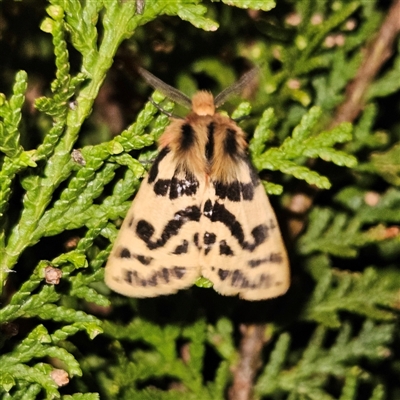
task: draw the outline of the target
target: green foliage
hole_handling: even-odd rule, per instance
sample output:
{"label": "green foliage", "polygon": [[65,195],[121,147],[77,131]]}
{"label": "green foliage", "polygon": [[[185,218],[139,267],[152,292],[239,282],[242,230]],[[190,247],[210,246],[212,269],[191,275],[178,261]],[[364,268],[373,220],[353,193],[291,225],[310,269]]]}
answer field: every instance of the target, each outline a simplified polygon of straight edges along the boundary
{"label": "green foliage", "polygon": [[310,214],[310,223],[309,228],[298,242],[299,252],[306,255],[316,252],[319,252],[336,256],[350,258],[354,258],[358,256],[358,249],[363,247],[370,243],[374,243],[385,238],[385,226],[377,226],[362,232],[362,221],[356,216],[350,219],[343,213],[335,213],[331,210],[316,208]]}
{"label": "green foliage", "polygon": [[[346,375],[346,379],[340,399],[353,399],[357,393],[357,382],[369,379],[367,372],[353,365],[354,361],[361,357],[366,357],[371,360],[385,359],[387,351],[386,345],[391,341],[394,325],[375,325],[370,321],[366,321],[356,336],[352,337],[352,329],[349,324],[344,324],[337,334],[334,343],[325,348],[324,343],[327,338],[327,329],[321,326],[314,331],[306,349],[291,360],[287,360],[290,344],[290,337],[286,333],[280,336],[271,355],[269,363],[259,378],[256,388],[256,394],[272,394],[276,392],[288,393],[290,399],[304,398],[330,400],[336,399],[322,389],[327,383],[329,379],[340,379]],[[368,399],[372,399],[378,395],[374,394]],[[288,365],[284,366],[285,360]]]}
{"label": "green foliage", "polygon": [[356,164],[356,159],[352,156],[338,150],[333,147],[336,143],[342,143],[351,139],[351,127],[346,123],[330,131],[322,132],[316,135],[312,134],[322,111],[318,108],[311,108],[308,114],[304,115],[299,125],[295,127],[291,136],[286,139],[279,148],[272,147],[263,152],[265,147],[265,143],[270,134],[269,129],[270,122],[273,117],[267,110],[260,122],[260,125],[256,128],[254,138],[250,144],[250,148],[253,152],[253,162],[258,169],[263,169],[278,170],[292,175],[298,179],[303,179],[310,184],[313,184],[320,188],[326,189],[330,188],[330,183],[328,179],[311,170],[299,162],[302,157],[313,158],[320,158],[326,161],[331,161],[340,166],[354,167]]}
{"label": "green foliage", "polygon": [[[240,349],[242,325],[265,322],[265,334],[259,374],[252,383],[255,399],[395,399],[398,394],[398,336],[396,330],[399,290],[400,154],[397,113],[387,108],[387,103],[399,104],[399,52],[384,72],[366,89],[364,110],[357,121],[330,127],[334,112],[346,97],[346,88],[358,72],[366,43],[377,33],[387,9],[376,1],[250,1],[146,0],[143,10],[141,1],[110,1],[49,0],[40,32],[23,36],[20,47],[11,50],[20,55],[18,70],[5,59],[2,75],[5,94],[0,96],[0,337],[0,399],[8,399],[199,399],[226,399],[243,355]],[[126,53],[158,74],[190,95],[205,84],[217,93],[235,81],[244,59],[261,67],[257,83],[247,91],[248,101],[237,102],[231,115],[249,134],[249,153],[269,194],[284,195],[272,198],[283,227],[289,218],[287,241],[292,265],[293,283],[287,296],[266,302],[250,303],[217,295],[207,280],[200,277],[194,288],[166,298],[142,300],[128,299],[111,292],[103,283],[103,269],[119,226],[144,175],[156,153],[155,143],[170,122],[151,102],[143,103],[148,90],[140,79],[118,86]],[[15,14],[5,14],[6,25],[19,32],[24,10],[43,15],[42,4],[15,2]],[[298,197],[312,202],[298,236],[292,225],[298,210],[293,205]],[[41,74],[39,97],[31,80],[37,72],[29,62],[34,56],[50,68]],[[157,92],[152,99],[170,113],[174,105]],[[106,126],[115,120],[122,121],[116,133]],[[90,138],[100,131],[106,135],[92,143]]]}
{"label": "green foliage", "polygon": [[360,170],[371,172],[381,176],[386,181],[394,186],[400,186],[400,168],[398,162],[400,158],[400,147],[399,143],[397,143],[385,152],[372,154],[371,157],[370,162],[362,166]]}
{"label": "green foliage", "polygon": [[[212,338],[219,332],[207,333],[207,326],[204,320],[200,319],[194,323],[183,328],[176,326],[168,325],[162,328],[155,324],[147,322],[138,318],[133,320],[128,326],[122,326],[108,323],[104,324],[105,334],[116,340],[113,344],[115,355],[123,367],[113,371],[104,366],[102,380],[107,397],[126,399],[144,396],[155,396],[152,398],[164,398],[158,391],[150,388],[144,392],[137,388],[138,383],[154,378],[167,376],[176,382],[177,390],[171,390],[168,396],[172,399],[184,389],[188,398],[223,399],[223,395],[229,376],[228,365],[227,361],[222,361],[219,368],[216,372],[215,380],[203,387],[202,376],[202,368],[206,342],[212,343]],[[124,352],[120,340],[136,341],[140,340],[149,346],[150,350],[136,350],[128,357]],[[177,340],[186,340],[184,359],[178,358],[177,349]],[[112,373],[112,378],[106,376]]]}
{"label": "green foliage", "polygon": [[264,0],[258,0],[254,1],[250,0],[222,0],[222,2],[229,5],[238,7],[243,8],[245,9],[250,8],[254,10],[259,10],[268,11],[275,7],[276,6],[276,2],[272,0],[262,1]]}
{"label": "green foliage", "polygon": [[[319,256],[311,259],[308,267],[315,277],[319,278],[318,284],[315,289],[312,297],[304,308],[302,317],[306,320],[317,321],[325,326],[333,328],[339,328],[341,324],[339,313],[343,311],[353,312],[379,321],[390,321],[396,319],[396,314],[390,310],[396,309],[396,297],[399,285],[399,280],[395,273],[391,272],[379,272],[372,267],[367,268],[362,274],[352,274],[348,271],[328,270],[329,265],[325,257]],[[375,288],[372,293],[367,289],[371,287]]]}

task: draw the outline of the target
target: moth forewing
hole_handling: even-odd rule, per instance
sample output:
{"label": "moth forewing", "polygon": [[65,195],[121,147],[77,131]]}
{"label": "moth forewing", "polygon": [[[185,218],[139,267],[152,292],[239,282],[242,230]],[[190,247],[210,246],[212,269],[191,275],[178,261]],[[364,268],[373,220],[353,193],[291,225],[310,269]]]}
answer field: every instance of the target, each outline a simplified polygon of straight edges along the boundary
{"label": "moth forewing", "polygon": [[199,251],[195,238],[200,218],[201,193],[204,189],[204,179],[197,180],[193,177],[187,177],[185,173],[176,171],[176,164],[173,160],[173,153],[166,147],[160,153],[142,184],[122,225],[105,269],[105,282],[112,289],[124,295],[134,297],[153,297],[166,294],[171,294],[193,285],[200,272],[198,261]]}
{"label": "moth forewing", "polygon": [[247,166],[243,162],[240,180],[231,182],[224,185],[214,182],[209,191],[209,202],[204,207],[201,225],[204,230],[203,237],[204,252],[200,255],[203,256],[201,274],[214,283],[214,289],[224,295],[238,295],[242,298],[248,300],[260,300],[272,298],[282,295],[288,290],[290,282],[289,262],[274,212],[259,180],[251,177],[252,173]]}
{"label": "moth forewing", "polygon": [[[174,293],[181,289],[191,286],[201,274],[214,284],[215,290],[224,295],[237,295],[247,300],[261,300],[276,297],[285,293],[289,286],[289,263],[274,212],[258,177],[247,156],[245,134],[231,119],[215,112],[215,104],[212,94],[203,91],[195,94],[192,100],[192,110],[185,119],[174,119],[159,140],[160,153],[143,182],[122,226],[106,266],[105,281],[110,288],[124,295],[135,297],[150,297]],[[186,96],[158,79],[147,71],[141,69],[140,74],[154,87],[184,105],[191,101]],[[236,84],[222,92],[216,99],[219,105],[256,75],[253,69]]]}
{"label": "moth forewing", "polygon": [[260,300],[276,297],[285,293],[289,287],[290,277],[288,259],[274,212],[256,172],[252,167],[245,151],[244,131],[228,118],[220,115],[215,120],[213,141],[215,152],[211,161],[210,182],[203,204],[200,224],[202,235],[201,274],[213,282],[215,290],[224,295],[238,295],[247,300]]}

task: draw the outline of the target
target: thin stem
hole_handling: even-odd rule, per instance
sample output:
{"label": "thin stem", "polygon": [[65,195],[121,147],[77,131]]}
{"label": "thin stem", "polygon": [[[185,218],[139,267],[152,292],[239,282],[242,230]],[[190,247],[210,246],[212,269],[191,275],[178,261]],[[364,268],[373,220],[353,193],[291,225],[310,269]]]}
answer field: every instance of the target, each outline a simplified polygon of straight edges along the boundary
{"label": "thin stem", "polygon": [[393,53],[394,43],[400,31],[400,0],[393,1],[393,3],[386,18],[383,23],[376,37],[366,50],[364,60],[359,69],[353,81],[349,83],[346,89],[346,97],[343,103],[337,109],[330,127],[336,126],[345,121],[352,122],[358,117],[364,105],[364,97],[370,85],[384,64],[390,57]]}
{"label": "thin stem", "polygon": [[258,370],[262,366],[261,353],[262,349],[266,341],[265,332],[266,328],[266,324],[257,324],[245,325],[241,325],[242,335],[242,339],[240,345],[240,360],[233,374],[233,383],[229,391],[229,400],[250,400],[253,394],[254,380]]}

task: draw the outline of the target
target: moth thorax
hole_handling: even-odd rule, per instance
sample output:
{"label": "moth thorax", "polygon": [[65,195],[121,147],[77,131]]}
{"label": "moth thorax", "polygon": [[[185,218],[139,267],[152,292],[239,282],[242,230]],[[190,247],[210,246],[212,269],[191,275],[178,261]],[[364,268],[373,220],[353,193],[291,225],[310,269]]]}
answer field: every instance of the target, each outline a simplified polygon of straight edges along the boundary
{"label": "moth thorax", "polygon": [[193,112],[200,116],[211,115],[211,116],[215,114],[215,110],[214,101],[213,95],[209,92],[205,91],[200,91],[196,93],[195,93],[192,99],[192,108]]}

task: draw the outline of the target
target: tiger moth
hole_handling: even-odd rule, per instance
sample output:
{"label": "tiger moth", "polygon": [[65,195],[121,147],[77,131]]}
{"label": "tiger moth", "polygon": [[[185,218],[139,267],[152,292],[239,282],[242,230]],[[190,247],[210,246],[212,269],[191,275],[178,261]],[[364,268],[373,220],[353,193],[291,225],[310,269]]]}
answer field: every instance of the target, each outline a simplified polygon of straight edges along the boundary
{"label": "tiger moth", "polygon": [[245,133],[232,119],[216,112],[216,108],[222,105],[229,96],[239,92],[257,73],[256,69],[251,70],[236,83],[215,97],[209,92],[199,91],[191,99],[176,89],[168,85],[144,69],[140,69],[140,74],[152,86],[174,101],[190,109],[190,113],[183,119],[173,117],[170,124],[159,139],[159,153],[138,191],[118,234],[105,269],[105,282],[112,290],[127,296],[141,298],[172,294],[192,286],[201,275],[211,281],[216,291],[223,295],[237,295],[246,300],[264,300],[282,295],[287,291],[290,283],[289,261],[274,212],[259,178],[248,157]]}

